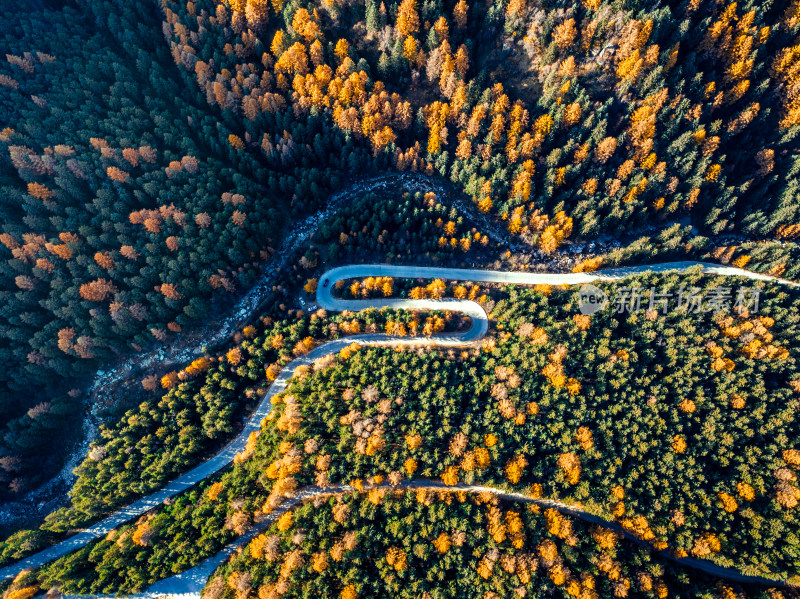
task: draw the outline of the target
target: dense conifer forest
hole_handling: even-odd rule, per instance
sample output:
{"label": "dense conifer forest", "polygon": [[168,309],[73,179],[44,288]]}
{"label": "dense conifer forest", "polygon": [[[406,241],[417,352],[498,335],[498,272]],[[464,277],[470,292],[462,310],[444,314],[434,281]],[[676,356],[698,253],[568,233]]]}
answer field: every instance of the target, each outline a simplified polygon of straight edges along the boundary
{"label": "dense conifer forest", "polygon": [[[141,0],[40,1],[0,7],[0,423],[0,500],[24,500],[79,451],[76,481],[56,512],[4,527],[0,565],[7,565],[65,538],[201,463],[234,437],[284,365],[327,341],[365,333],[424,338],[470,327],[459,313],[387,309],[333,314],[314,305],[322,274],[332,266],[370,262],[576,273],[669,260],[704,260],[795,281],[800,277],[800,0]],[[580,314],[578,289],[371,277],[340,282],[333,293],[340,298],[462,299],[477,302],[489,316],[489,332],[480,344],[460,349],[352,346],[298,370],[233,466],[97,541],[15,580],[2,599],[26,599],[51,587],[78,593],[137,591],[208,558],[306,488],[349,485],[355,491],[296,505],[211,577],[206,595],[214,599],[318,595],[347,598],[379,596],[779,597],[795,591],[736,584],[680,566],[683,558],[701,559],[748,575],[797,582],[800,572],[799,401],[800,297],[794,288],[772,282],[712,277],[698,273],[647,274],[600,286],[610,295],[651,288],[676,296],[689,287],[718,298],[725,288],[758,290],[759,306],[728,305],[698,312],[644,302],[640,311]],[[559,511],[457,490],[476,483],[575,506],[620,528],[603,528]],[[195,345],[193,357],[131,373],[117,387],[98,389],[100,375],[150,354]],[[236,333],[208,347],[201,341],[263,277],[272,277],[255,307],[234,317]],[[403,490],[404,481],[420,479],[455,487],[448,492]],[[103,423],[87,452],[80,450],[89,411]]]}
{"label": "dense conifer forest", "polygon": [[385,491],[318,502],[282,516],[275,525],[252,541],[241,555],[209,582],[206,597],[233,599],[252,592],[264,597],[279,597],[287,593],[327,595],[333,586],[342,597],[372,596],[417,597],[526,597],[530,588],[564,588],[564,596],[592,598],[603,597],[716,596],[721,592],[736,596],[741,589],[700,577],[690,578],[666,560],[653,560],[647,553],[606,528],[587,526],[553,510],[498,501],[497,497],[421,490],[387,495]]}

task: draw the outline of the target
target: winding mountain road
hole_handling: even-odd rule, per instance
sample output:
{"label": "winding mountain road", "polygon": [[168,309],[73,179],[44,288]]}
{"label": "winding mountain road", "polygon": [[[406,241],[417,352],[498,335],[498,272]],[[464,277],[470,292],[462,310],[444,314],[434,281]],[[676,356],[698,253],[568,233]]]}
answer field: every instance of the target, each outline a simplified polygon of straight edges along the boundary
{"label": "winding mountain road", "polygon": [[[119,510],[78,534],[18,562],[0,569],[0,581],[12,578],[25,569],[36,568],[76,550],[101,537],[122,524],[159,506],[166,500],[186,490],[229,465],[237,454],[243,450],[251,433],[258,430],[271,408],[271,398],[285,390],[296,368],[302,364],[310,365],[318,358],[338,352],[353,343],[364,345],[440,346],[465,346],[478,342],[488,331],[488,318],[481,305],[469,300],[431,300],[385,299],[349,300],[334,298],[331,292],[337,281],[372,276],[453,280],[522,285],[548,284],[553,285],[575,285],[601,281],[611,281],[646,272],[684,271],[700,265],[704,272],[712,275],[744,277],[750,279],[776,282],[796,287],[800,284],[732,267],[700,262],[671,262],[645,266],[620,268],[584,273],[548,274],[427,267],[383,265],[350,265],[332,269],[321,276],[316,295],[318,306],[333,311],[357,311],[369,308],[383,308],[418,310],[442,310],[458,312],[470,317],[473,322],[468,330],[429,337],[394,337],[384,334],[357,335],[324,343],[286,365],[269,388],[239,435],[215,456],[174,480],[159,490]],[[702,562],[707,573],[728,578],[734,574],[723,576],[715,564]],[[597,518],[591,514],[562,505],[562,509],[569,509],[574,516]],[[762,583],[781,585],[780,581],[761,579]]]}
{"label": "winding mountain road", "polygon": [[424,193],[431,192],[481,228],[494,241],[517,252],[525,252],[525,246],[509,238],[504,228],[478,210],[475,204],[451,192],[446,183],[419,173],[405,173],[387,174],[358,179],[331,195],[325,202],[325,207],[294,224],[270,259],[262,265],[262,274],[230,310],[228,316],[219,321],[213,318],[206,322],[193,324],[191,337],[179,337],[169,344],[132,356],[125,356],[97,371],[88,387],[84,400],[91,409],[82,424],[82,440],[71,452],[60,471],[49,481],[14,500],[0,504],[0,524],[10,527],[22,516],[33,516],[42,519],[53,510],[53,503],[60,506],[60,498],[66,499],[66,492],[77,479],[73,472],[81,463],[91,444],[97,437],[100,420],[97,413],[101,406],[114,404],[121,384],[154,372],[180,367],[205,354],[205,348],[225,343],[237,331],[247,324],[251,316],[257,313],[279,280],[281,273],[295,256],[295,251],[308,243],[321,224],[336,216],[346,206],[363,195],[393,193],[399,190]]}

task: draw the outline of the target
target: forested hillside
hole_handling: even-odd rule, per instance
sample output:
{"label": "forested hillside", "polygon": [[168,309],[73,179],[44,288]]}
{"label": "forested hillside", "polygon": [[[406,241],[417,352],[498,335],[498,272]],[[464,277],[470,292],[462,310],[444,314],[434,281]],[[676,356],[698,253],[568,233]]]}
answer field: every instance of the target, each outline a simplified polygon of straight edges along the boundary
{"label": "forested hillside", "polygon": [[[576,312],[577,291],[551,288],[492,290],[475,288],[474,297],[490,310],[495,326],[480,347],[467,350],[399,351],[389,348],[349,348],[300,369],[228,472],[45,568],[32,579],[44,588],[57,584],[70,593],[134,591],[201,562],[305,489],[352,485],[355,489],[430,480],[449,486],[479,484],[519,492],[533,499],[554,499],[579,507],[617,524],[630,535],[671,556],[704,559],[751,574],[793,579],[800,563],[796,545],[798,491],[797,370],[793,355],[797,347],[797,300],[774,285],[763,289],[758,315],[739,310],[710,317],[681,310],[643,310],[631,315],[605,311],[589,317]],[[170,437],[167,420],[181,400],[181,414],[207,422],[218,417],[217,408],[187,401],[198,383],[180,382],[165,401],[140,406],[95,446],[83,468],[74,509],[56,514],[42,530],[6,542],[3,559],[19,557],[54,532],[80,526],[136,488],[122,481],[152,485],[159,457],[187,452],[179,437]],[[307,350],[321,330],[342,334],[383,329],[396,335],[422,333],[425,324],[412,314],[368,313],[327,324],[320,316],[293,324],[266,322],[225,359],[205,372],[206,385],[245,386],[257,372],[274,372],[276,351],[280,363]],[[698,276],[650,275],[607,286],[609,294],[630,287],[668,291],[686,284],[708,292],[731,281]],[[463,286],[433,282],[408,293],[461,295]],[[401,281],[387,281],[395,293],[404,287]]]}
{"label": "forested hillside", "polygon": [[63,443],[71,440],[63,417],[79,417],[82,377],[107,361],[174,338],[185,327],[206,314],[212,296],[232,294],[251,283],[260,263],[269,256],[293,210],[286,196],[319,198],[337,179],[312,168],[282,168],[279,187],[261,160],[227,145],[232,124],[208,111],[200,95],[181,81],[161,39],[156,11],[146,3],[110,5],[98,2],[35,16],[48,22],[49,33],[43,36],[31,14],[8,13],[2,46],[10,53],[0,78],[3,109],[2,195],[2,339],[0,349],[6,367],[0,377],[0,408],[4,421],[2,472],[5,489],[16,493],[51,471],[46,462],[63,459],[63,454],[45,449],[57,438]]}
{"label": "forested hillside", "polygon": [[[53,475],[80,440],[81,421],[90,409],[107,419],[80,465],[70,501],[35,530],[19,530],[0,545],[0,563],[7,564],[63,537],[184,472],[231,439],[282,367],[322,342],[362,333],[427,336],[468,326],[458,314],[380,311],[332,315],[313,305],[322,272],[341,263],[376,262],[586,272],[605,266],[678,258],[712,261],[795,280],[800,276],[800,0],[138,0],[43,0],[0,7],[0,444],[0,499],[20,498]],[[377,485],[418,478],[454,484],[482,483],[581,506],[670,557],[704,559],[754,575],[792,579],[800,574],[798,396],[798,295],[792,288],[749,281],[762,293],[760,310],[735,307],[692,314],[672,309],[579,315],[576,289],[526,288],[371,277],[336,286],[342,298],[463,298],[478,302],[491,317],[484,345],[463,350],[350,348],[297,373],[232,469],[93,544],[15,582],[13,599],[25,599],[54,584],[78,593],[134,591],[210,556],[303,488],[333,484]],[[481,532],[496,519],[497,500],[401,495],[344,498],[297,511],[303,531],[285,521],[218,574],[208,591],[213,599],[317,593],[327,583],[343,598],[398,593],[404,579],[409,596],[448,596],[430,585],[421,561],[434,554],[441,572],[469,572],[484,597],[562,592],[572,596],[761,596],[765,593],[674,572],[643,549],[617,549],[618,538],[518,506],[502,505],[509,528],[550,531],[518,555]],[[358,531],[391,520],[383,544],[351,562],[309,549],[325,525],[340,534],[345,501]],[[164,363],[105,392],[106,404],[87,394],[96,375],[167,348],[192,358]],[[626,284],[678,293],[688,285],[718,295],[725,281],[697,275],[641,275]],[[257,303],[229,318],[241,330],[207,348],[198,331],[214,327],[258,280],[265,288]],[[448,527],[448,537],[402,542],[427,516],[420,505],[448,521],[471,515],[472,527]],[[366,191],[365,178],[390,177],[379,192]],[[317,217],[346,185],[347,201]],[[268,541],[283,561],[260,561]],[[278,247],[302,233],[283,257]]]}
{"label": "forested hillside", "polygon": [[[27,459],[49,460],[40,440],[58,432],[60,419],[77,413],[84,375],[112,359],[170,339],[208,311],[209,299],[245,288],[292,217],[313,210],[339,181],[373,169],[410,170],[449,177],[481,210],[502,220],[509,233],[548,253],[569,238],[587,238],[687,217],[703,233],[790,240],[798,233],[795,137],[797,129],[797,8],[794,3],[691,1],[661,5],[640,1],[531,2],[292,2],[253,0],[141,3],[83,0],[60,9],[25,11],[5,8],[2,44],[7,59],[0,69],[2,116],[2,232],[4,397],[3,475],[7,490],[20,491],[31,482]],[[780,275],[790,264],[769,259],[769,268]]]}
{"label": "forested hillside", "polygon": [[501,501],[491,495],[421,490],[395,493],[379,490],[368,494],[323,499],[282,515],[272,527],[254,539],[239,557],[211,580],[203,596],[212,599],[231,599],[251,593],[270,599],[290,593],[351,598],[360,597],[473,597],[478,598],[527,597],[530,589],[543,590],[555,597],[712,597],[721,591],[729,596],[745,596],[742,588],[700,576],[690,577],[666,560],[655,559],[613,531],[563,516],[553,509]]}

